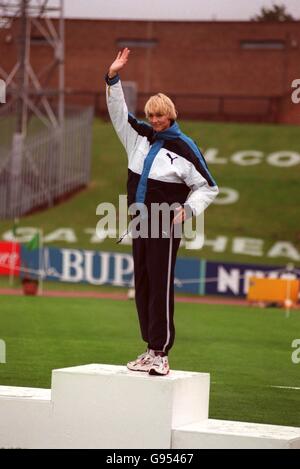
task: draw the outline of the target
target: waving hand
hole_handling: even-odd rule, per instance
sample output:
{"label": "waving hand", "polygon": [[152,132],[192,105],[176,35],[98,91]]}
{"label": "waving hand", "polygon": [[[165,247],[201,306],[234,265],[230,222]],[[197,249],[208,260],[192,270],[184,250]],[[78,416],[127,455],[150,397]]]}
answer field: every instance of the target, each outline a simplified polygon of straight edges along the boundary
{"label": "waving hand", "polygon": [[130,52],[129,48],[124,48],[122,52],[119,52],[116,58],[112,64],[110,65],[108,74],[110,78],[111,78],[117,74],[126,64],[127,63]]}

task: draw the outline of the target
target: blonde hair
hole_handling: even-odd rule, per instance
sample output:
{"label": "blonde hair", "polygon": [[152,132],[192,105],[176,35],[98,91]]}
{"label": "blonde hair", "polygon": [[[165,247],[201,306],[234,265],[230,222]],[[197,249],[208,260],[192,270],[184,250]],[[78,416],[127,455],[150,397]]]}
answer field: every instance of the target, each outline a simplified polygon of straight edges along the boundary
{"label": "blonde hair", "polygon": [[145,114],[147,118],[152,114],[159,113],[166,116],[172,120],[176,120],[177,116],[177,112],[174,104],[169,97],[162,93],[158,93],[158,94],[151,96],[146,103],[144,109]]}

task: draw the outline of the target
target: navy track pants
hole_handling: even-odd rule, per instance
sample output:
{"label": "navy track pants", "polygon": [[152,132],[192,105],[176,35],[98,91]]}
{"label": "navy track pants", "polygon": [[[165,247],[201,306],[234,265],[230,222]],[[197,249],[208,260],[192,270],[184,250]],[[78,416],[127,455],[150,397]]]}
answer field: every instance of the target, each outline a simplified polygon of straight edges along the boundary
{"label": "navy track pants", "polygon": [[176,257],[180,242],[180,238],[175,238],[173,235],[167,238],[139,238],[133,239],[133,248],[135,291],[135,298],[138,314],[142,338],[148,344],[148,348],[167,353],[171,348],[174,342],[175,335],[174,318],[174,273]]}

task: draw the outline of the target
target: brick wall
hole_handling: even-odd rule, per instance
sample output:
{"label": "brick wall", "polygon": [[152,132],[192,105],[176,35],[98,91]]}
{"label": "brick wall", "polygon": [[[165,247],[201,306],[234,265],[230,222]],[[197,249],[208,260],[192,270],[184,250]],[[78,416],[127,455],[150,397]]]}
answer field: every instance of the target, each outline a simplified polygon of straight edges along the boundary
{"label": "brick wall", "polygon": [[[69,92],[67,101],[80,104],[95,103],[99,112],[105,112],[103,76],[118,50],[118,39],[132,39],[157,40],[156,44],[151,48],[131,47],[130,61],[122,73],[122,80],[132,80],[137,82],[139,94],[138,107],[141,112],[147,95],[161,91],[172,96],[181,116],[200,117],[211,119],[229,119],[274,121],[290,123],[300,123],[300,105],[290,104],[291,82],[296,78],[300,78],[300,22],[274,23],[236,22],[170,22],[75,20],[66,20],[65,28],[66,62],[66,86]],[[10,30],[0,30],[0,48],[1,66],[6,69],[12,68],[16,55],[16,40],[7,41]],[[284,49],[241,49],[241,41],[283,41]],[[32,61],[38,68],[46,64],[51,54],[48,46],[37,45],[32,48]]]}

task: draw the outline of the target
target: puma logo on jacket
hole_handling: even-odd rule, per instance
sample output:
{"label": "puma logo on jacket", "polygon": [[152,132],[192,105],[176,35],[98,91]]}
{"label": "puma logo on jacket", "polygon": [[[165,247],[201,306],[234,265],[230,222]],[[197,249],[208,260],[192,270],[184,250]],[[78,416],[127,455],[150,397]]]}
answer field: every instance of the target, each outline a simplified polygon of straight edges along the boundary
{"label": "puma logo on jacket", "polygon": [[165,154],[169,157],[167,158],[170,158],[171,162],[172,165],[173,163],[173,161],[179,157],[175,157],[173,158],[168,152]]}

